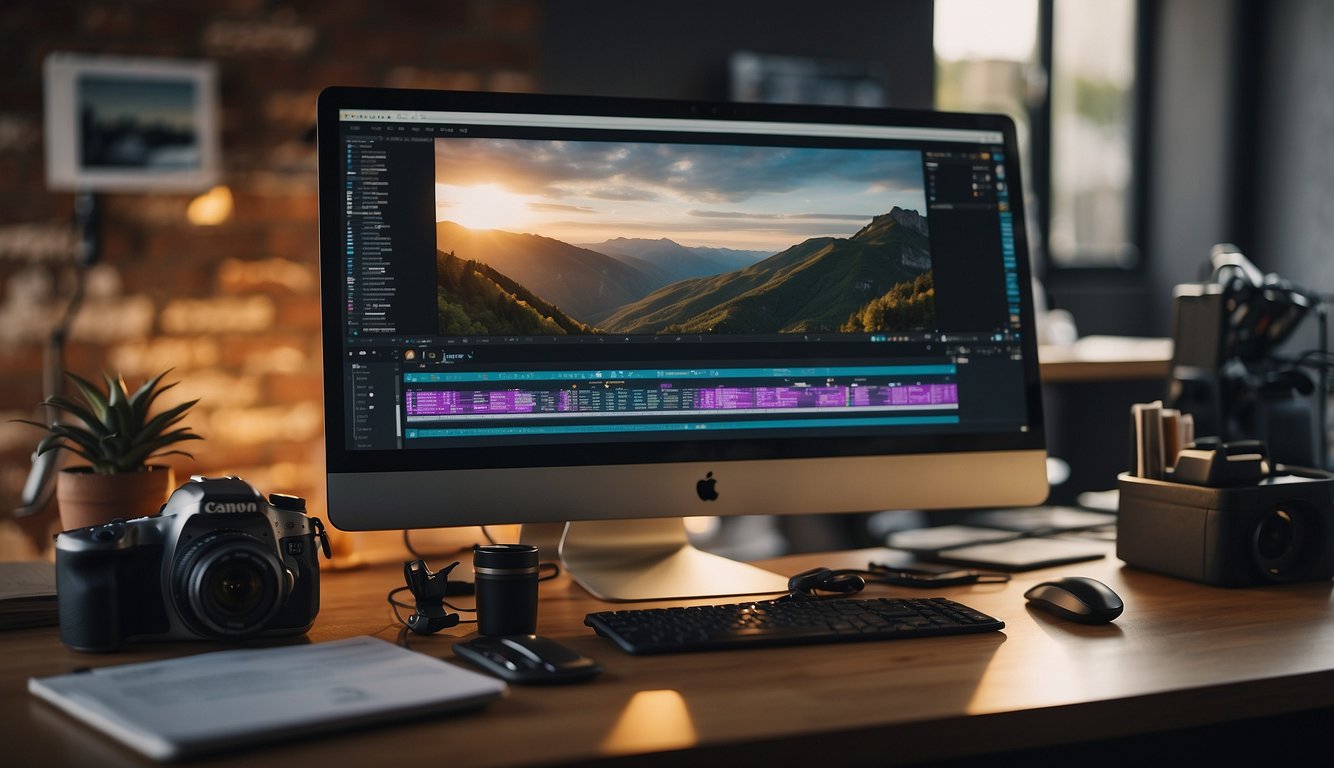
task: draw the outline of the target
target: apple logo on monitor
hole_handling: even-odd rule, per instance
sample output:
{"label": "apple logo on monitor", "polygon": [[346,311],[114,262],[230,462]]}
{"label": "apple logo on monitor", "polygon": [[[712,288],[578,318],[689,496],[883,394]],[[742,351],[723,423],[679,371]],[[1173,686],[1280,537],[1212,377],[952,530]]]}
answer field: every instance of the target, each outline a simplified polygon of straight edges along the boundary
{"label": "apple logo on monitor", "polygon": [[696,491],[700,499],[704,501],[712,501],[717,499],[719,495],[716,489],[717,480],[713,476],[712,472],[708,472],[705,478],[696,482]]}

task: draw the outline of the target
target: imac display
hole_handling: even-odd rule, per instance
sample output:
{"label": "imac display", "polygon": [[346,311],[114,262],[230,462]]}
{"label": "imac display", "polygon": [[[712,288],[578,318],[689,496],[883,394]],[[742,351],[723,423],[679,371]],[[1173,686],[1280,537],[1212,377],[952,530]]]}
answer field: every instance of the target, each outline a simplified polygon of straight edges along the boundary
{"label": "imac display", "polygon": [[559,554],[574,578],[599,597],[617,600],[784,592],[785,578],[693,550],[679,518],[692,515],[797,514],[1040,504],[1048,492],[1024,217],[1013,126],[1006,117],[872,109],[344,88],[323,91],[318,110],[321,263],[329,519],[339,529],[364,530],[514,523],[560,525]]}

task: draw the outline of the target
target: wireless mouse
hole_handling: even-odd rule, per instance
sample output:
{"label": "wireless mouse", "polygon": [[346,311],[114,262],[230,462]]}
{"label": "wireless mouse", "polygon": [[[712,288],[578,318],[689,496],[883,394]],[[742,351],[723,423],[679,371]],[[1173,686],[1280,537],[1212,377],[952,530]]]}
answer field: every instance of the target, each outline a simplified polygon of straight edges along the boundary
{"label": "wireless mouse", "polygon": [[1097,624],[1111,622],[1124,612],[1124,602],[1112,589],[1101,582],[1087,577],[1071,576],[1043,582],[1029,589],[1024,595],[1032,607],[1044,610],[1063,619],[1086,624]]}
{"label": "wireless mouse", "polygon": [[519,684],[544,684],[576,682],[591,679],[603,670],[597,662],[547,638],[536,635],[509,635],[505,636],[479,636],[453,645],[454,652],[461,657],[507,681]]}

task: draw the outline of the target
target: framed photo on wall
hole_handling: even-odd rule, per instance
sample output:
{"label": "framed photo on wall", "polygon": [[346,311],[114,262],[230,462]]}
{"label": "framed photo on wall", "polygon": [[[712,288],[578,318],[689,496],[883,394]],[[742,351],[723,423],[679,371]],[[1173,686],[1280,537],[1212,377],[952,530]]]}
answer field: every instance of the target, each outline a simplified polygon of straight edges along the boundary
{"label": "framed photo on wall", "polygon": [[78,191],[197,191],[215,184],[220,174],[216,67],[214,62],[90,55],[59,52],[48,55],[44,65],[46,162],[48,186],[52,189]]}

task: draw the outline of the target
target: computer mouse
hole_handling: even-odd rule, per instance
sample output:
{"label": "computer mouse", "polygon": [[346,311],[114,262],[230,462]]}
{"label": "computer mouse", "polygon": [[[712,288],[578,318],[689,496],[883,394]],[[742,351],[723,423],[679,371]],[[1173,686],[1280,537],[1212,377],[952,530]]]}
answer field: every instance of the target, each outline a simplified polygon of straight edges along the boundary
{"label": "computer mouse", "polygon": [[480,636],[454,644],[453,648],[456,654],[505,680],[518,684],[542,684],[576,682],[593,678],[602,672],[600,664],[553,640],[536,635],[510,635],[506,636]]}
{"label": "computer mouse", "polygon": [[1068,620],[1086,624],[1097,624],[1110,622],[1120,616],[1124,609],[1124,603],[1117,593],[1101,582],[1088,577],[1070,576],[1039,583],[1024,593],[1031,606],[1044,610],[1054,615]]}

